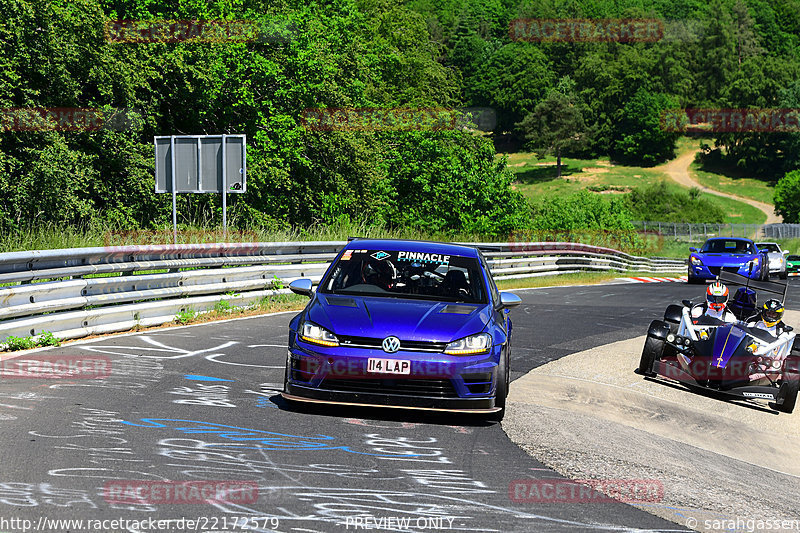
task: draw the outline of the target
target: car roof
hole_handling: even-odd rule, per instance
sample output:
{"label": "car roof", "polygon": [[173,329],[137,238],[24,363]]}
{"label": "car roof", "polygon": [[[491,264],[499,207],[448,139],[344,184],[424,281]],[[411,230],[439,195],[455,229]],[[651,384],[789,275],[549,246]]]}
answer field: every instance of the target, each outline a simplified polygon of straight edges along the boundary
{"label": "car roof", "polygon": [[756,245],[774,245],[779,246],[778,243],[774,242],[764,241],[763,241],[756,242]]}
{"label": "car roof", "polygon": [[711,237],[713,238],[709,238],[706,242],[722,240],[727,241],[741,241],[755,244],[754,243],[751,239],[739,237]]}
{"label": "car roof", "polygon": [[390,251],[402,251],[406,250],[427,253],[434,253],[456,255],[477,258],[479,254],[478,250],[474,247],[449,243],[414,240],[392,239],[363,239],[357,238],[348,243],[345,249],[378,249]]}

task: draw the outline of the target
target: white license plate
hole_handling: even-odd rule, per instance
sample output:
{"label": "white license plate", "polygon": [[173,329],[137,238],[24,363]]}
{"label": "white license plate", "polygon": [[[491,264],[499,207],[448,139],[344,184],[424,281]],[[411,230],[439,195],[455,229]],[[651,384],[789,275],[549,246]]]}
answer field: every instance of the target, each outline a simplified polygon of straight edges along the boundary
{"label": "white license plate", "polygon": [[368,361],[367,372],[373,373],[396,374],[410,374],[410,360],[381,359],[379,358],[369,358]]}

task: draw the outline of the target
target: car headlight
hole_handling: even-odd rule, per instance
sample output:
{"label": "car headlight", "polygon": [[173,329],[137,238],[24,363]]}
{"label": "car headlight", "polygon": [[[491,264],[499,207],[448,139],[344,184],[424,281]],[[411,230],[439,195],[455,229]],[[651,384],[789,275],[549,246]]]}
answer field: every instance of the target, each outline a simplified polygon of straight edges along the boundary
{"label": "car headlight", "polygon": [[450,355],[472,355],[488,353],[492,346],[492,337],[487,333],[480,333],[475,335],[469,336],[449,343],[445,348],[444,353]]}
{"label": "car headlight", "polygon": [[699,258],[695,256],[691,256],[690,259],[692,265],[697,266],[702,266],[703,263],[702,262]]}
{"label": "car headlight", "polygon": [[311,322],[303,322],[301,330],[301,339],[307,342],[318,345],[332,347],[339,346],[339,342],[337,337],[326,329]]}

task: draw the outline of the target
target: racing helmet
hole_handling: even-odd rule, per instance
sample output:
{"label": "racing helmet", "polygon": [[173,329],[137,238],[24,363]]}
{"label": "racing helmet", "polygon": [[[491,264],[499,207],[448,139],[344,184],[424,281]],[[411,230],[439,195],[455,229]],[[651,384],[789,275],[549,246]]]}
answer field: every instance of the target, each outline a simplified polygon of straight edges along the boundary
{"label": "racing helmet", "polygon": [[709,308],[718,312],[724,309],[728,300],[729,294],[728,287],[718,281],[717,281],[707,287],[706,297]]}
{"label": "racing helmet", "polygon": [[769,327],[773,327],[781,320],[784,313],[784,306],[778,299],[769,299],[761,306],[760,312],[762,321]]}
{"label": "racing helmet", "polygon": [[381,260],[370,258],[362,264],[362,280],[363,282],[375,285],[385,290],[393,288],[396,282],[398,276],[397,271],[393,263],[388,260]]}

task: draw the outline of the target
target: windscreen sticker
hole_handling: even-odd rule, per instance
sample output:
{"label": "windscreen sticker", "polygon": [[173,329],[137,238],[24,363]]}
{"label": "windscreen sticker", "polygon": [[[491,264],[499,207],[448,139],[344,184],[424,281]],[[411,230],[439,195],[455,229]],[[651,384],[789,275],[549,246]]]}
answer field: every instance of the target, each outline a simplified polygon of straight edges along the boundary
{"label": "windscreen sticker", "polygon": [[429,253],[405,251],[398,251],[398,261],[412,261],[426,263],[432,263],[442,265],[449,265],[449,261],[451,256],[433,253]]}
{"label": "windscreen sticker", "polygon": [[347,250],[342,254],[341,259],[342,261],[346,261],[351,259],[353,251],[351,250]]}
{"label": "windscreen sticker", "polygon": [[390,256],[391,255],[383,251],[379,251],[372,254],[370,256],[378,260],[382,260]]}

